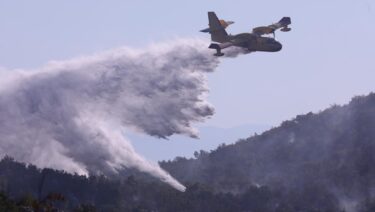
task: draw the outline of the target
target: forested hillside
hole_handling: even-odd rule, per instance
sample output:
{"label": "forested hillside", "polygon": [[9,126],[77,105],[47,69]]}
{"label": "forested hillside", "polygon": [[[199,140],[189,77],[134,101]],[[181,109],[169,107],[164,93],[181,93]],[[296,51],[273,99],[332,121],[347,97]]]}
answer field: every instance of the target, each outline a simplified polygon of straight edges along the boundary
{"label": "forested hillside", "polygon": [[203,151],[196,154],[196,159],[177,158],[173,161],[161,163],[162,167],[168,171],[179,180],[183,182],[198,182],[212,186],[217,191],[223,192],[242,193],[250,185],[267,186],[273,189],[281,189],[289,193],[305,198],[330,197],[317,200],[322,202],[331,199],[341,207],[351,210],[357,210],[357,204],[370,203],[375,201],[375,93],[367,96],[355,97],[348,105],[340,106],[336,105],[318,113],[310,113],[298,116],[292,120],[283,122],[279,127],[270,130],[262,134],[243,139],[232,145],[222,146],[209,153]]}
{"label": "forested hillside", "polygon": [[[187,190],[183,192],[177,191],[165,183],[144,179],[137,179],[132,176],[122,179],[113,180],[102,177],[88,177],[68,174],[64,172],[50,169],[39,170],[34,166],[15,162],[12,158],[6,157],[0,163],[0,211],[94,211],[167,211],[171,212],[182,211],[188,212],[193,211],[219,211],[299,211],[309,209],[314,212],[321,208],[327,211],[339,211],[337,204],[324,196],[317,197],[317,201],[309,204],[310,199],[303,199],[294,195],[284,195],[283,190],[274,190],[265,186],[247,186],[243,194],[238,194],[215,192],[213,188],[204,184],[192,183],[186,183]],[[322,202],[322,205],[315,205]]]}
{"label": "forested hillside", "polygon": [[375,93],[367,96],[355,97],[348,105],[340,106],[336,105],[318,113],[309,113],[284,122],[280,126],[230,145],[222,145],[212,152],[196,152],[196,159],[177,158],[172,161],[160,163],[162,167],[187,186],[186,192],[180,192],[148,176],[130,170],[124,171],[123,176],[111,179],[101,176],[92,176],[88,177],[68,174],[62,171],[47,169],[41,170],[34,166],[16,162],[11,157],[6,157],[0,161],[0,211],[19,211],[26,208],[51,208],[68,211],[239,211],[375,211],[375,205],[375,114]]}

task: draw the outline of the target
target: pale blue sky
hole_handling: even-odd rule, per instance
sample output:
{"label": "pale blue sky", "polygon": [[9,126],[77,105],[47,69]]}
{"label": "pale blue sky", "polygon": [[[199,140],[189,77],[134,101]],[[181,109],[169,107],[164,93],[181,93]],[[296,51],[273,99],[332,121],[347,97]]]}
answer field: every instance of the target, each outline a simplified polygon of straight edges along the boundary
{"label": "pale blue sky", "polygon": [[38,68],[50,60],[63,60],[122,46],[142,47],[152,43],[159,42],[178,37],[198,37],[208,39],[208,35],[198,31],[207,26],[207,11],[216,11],[219,17],[237,22],[228,28],[228,32],[235,33],[249,31],[254,27],[278,21],[282,16],[292,16],[292,31],[288,33],[277,32],[277,38],[283,45],[283,51],[276,53],[254,53],[233,59],[224,59],[217,72],[209,75],[210,101],[216,108],[216,115],[203,125],[228,128],[252,123],[275,126],[283,120],[292,118],[296,115],[312,111],[316,112],[335,103],[342,104],[348,102],[352,96],[366,94],[375,90],[375,40],[375,3],[370,0],[321,0],[307,1],[295,0],[251,1],[247,0],[231,1],[204,1],[200,0],[178,1],[173,0],[163,1],[118,1],[67,0],[61,1],[39,0],[27,1],[0,1],[0,66],[8,68]]}
{"label": "pale blue sky", "polygon": [[278,33],[277,38],[285,45],[281,53],[256,53],[233,59],[224,59],[218,71],[210,76],[210,100],[215,105],[217,113],[208,124],[226,127],[231,127],[248,123],[258,123],[274,125],[297,114],[322,109],[334,103],[345,103],[355,94],[366,94],[374,89],[374,49],[375,25],[374,4],[369,0],[365,0],[271,1],[215,1],[172,1],[75,1],[71,0],[55,1],[44,0],[24,1],[0,1],[0,65],[9,68],[35,68],[44,64],[50,60],[66,59],[124,45],[139,47],[176,37],[188,37],[197,36],[206,39],[207,35],[197,31],[207,25],[206,11],[214,9],[220,17],[237,22],[227,30],[233,33],[248,31],[253,27],[273,22],[286,15],[291,16],[293,32],[287,33]]}

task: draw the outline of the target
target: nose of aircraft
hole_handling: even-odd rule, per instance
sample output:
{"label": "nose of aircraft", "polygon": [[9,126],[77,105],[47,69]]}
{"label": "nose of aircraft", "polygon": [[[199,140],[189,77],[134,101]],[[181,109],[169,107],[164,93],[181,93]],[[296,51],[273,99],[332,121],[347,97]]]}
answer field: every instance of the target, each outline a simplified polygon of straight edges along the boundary
{"label": "nose of aircraft", "polygon": [[276,42],[275,45],[275,47],[276,51],[280,51],[282,48],[282,44],[280,42]]}

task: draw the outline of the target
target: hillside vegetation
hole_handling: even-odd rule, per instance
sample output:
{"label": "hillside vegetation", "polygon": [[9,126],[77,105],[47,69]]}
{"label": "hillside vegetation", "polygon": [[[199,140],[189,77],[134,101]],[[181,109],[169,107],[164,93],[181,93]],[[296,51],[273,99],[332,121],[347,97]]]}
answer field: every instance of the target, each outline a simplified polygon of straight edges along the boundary
{"label": "hillside vegetation", "polygon": [[318,113],[309,113],[284,122],[279,126],[259,135],[240,140],[234,144],[219,146],[216,150],[209,152],[202,151],[195,154],[196,159],[177,158],[172,161],[164,161],[159,164],[188,187],[186,192],[180,192],[157,180],[133,170],[124,171],[123,176],[111,179],[101,176],[81,176],[50,169],[39,169],[35,166],[17,162],[7,156],[0,163],[0,211],[21,211],[25,209],[48,208],[56,210],[74,211],[375,211],[375,93],[367,96],[355,97],[348,105],[340,106],[336,105]]}
{"label": "hillside vegetation", "polygon": [[262,134],[243,139],[232,145],[223,145],[209,153],[202,151],[196,154],[196,159],[177,158],[173,161],[161,162],[162,167],[168,171],[179,180],[183,182],[199,182],[210,186],[221,192],[244,193],[248,185],[266,186],[276,189],[280,189],[287,193],[307,200],[312,205],[315,201],[317,205],[329,199],[341,206],[351,210],[355,205],[374,200],[375,188],[375,93],[367,96],[355,97],[348,105],[340,106],[336,105],[318,113],[309,113],[284,122],[278,127],[270,130]]}

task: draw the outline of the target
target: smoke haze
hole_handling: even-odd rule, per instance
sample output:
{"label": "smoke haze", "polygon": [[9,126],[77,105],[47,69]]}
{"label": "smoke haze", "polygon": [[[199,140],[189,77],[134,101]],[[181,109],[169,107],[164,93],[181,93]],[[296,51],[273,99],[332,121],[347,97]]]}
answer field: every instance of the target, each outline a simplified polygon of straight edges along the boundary
{"label": "smoke haze", "polygon": [[59,62],[51,62],[44,67],[37,70],[22,71],[22,70],[0,71],[2,77],[0,89],[0,156],[9,155],[20,161],[35,164],[40,167],[63,169],[72,173],[87,174],[91,173],[110,175],[125,167],[135,168],[141,171],[149,173],[183,191],[185,188],[157,165],[146,160],[136,153],[129,141],[123,135],[128,130],[133,130],[163,139],[174,134],[183,134],[197,138],[197,131],[190,125],[200,122],[213,115],[215,109],[204,99],[208,91],[204,74],[214,71],[219,62],[207,47],[207,41],[188,39],[152,45],[144,50],[125,48],[114,49],[97,55]]}

